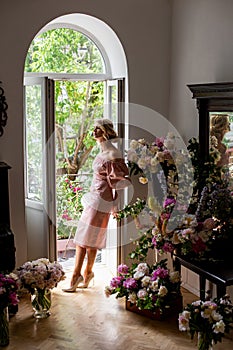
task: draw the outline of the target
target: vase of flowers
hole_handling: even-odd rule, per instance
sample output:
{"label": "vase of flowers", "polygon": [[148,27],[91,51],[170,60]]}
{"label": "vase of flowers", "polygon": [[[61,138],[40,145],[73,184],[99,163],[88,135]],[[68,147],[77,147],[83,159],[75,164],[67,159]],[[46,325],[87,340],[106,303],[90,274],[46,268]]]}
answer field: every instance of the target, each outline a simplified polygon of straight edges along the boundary
{"label": "vase of flowers", "polygon": [[58,282],[59,282],[65,278],[65,274],[61,265],[57,262],[51,262],[46,258],[41,258],[36,260],[27,262],[17,269],[18,276],[20,283],[20,287],[28,290],[31,294],[32,307],[34,312],[34,318],[47,318],[50,314],[49,310],[51,306],[51,289],[57,286]]}
{"label": "vase of flowers", "polygon": [[183,311],[179,316],[179,331],[189,331],[192,340],[196,334],[197,336],[197,342],[198,350],[208,350],[212,349],[213,344],[220,342],[225,333],[229,333],[229,331],[232,327],[233,317],[233,306],[229,298],[229,295],[225,295],[224,297],[210,301],[203,301],[199,300],[187,305]]}
{"label": "vase of flowers", "polygon": [[3,275],[5,274],[0,274],[0,346],[3,347],[8,345],[9,343],[9,325],[8,306],[11,305],[17,305],[18,301],[17,292],[18,288],[17,277],[15,274],[11,273],[12,274]]}
{"label": "vase of flowers", "polygon": [[[167,268],[167,258],[151,266],[144,262],[137,264],[133,264],[131,268],[124,264],[118,265],[118,276],[114,277],[110,282],[110,285],[105,287],[105,293],[107,297],[115,293],[117,298],[126,297],[126,308],[131,311],[138,312],[139,310],[150,311],[151,316],[159,315],[158,320],[165,312],[165,310],[171,309],[177,302],[177,300],[181,300],[180,285],[180,275],[178,271],[170,272]],[[180,308],[183,303],[179,303]],[[142,314],[147,315],[144,311]]]}
{"label": "vase of flowers", "polygon": [[50,314],[51,300],[51,290],[49,289],[44,288],[44,289],[35,288],[34,291],[34,292],[31,296],[31,302],[34,313],[34,317],[37,318],[47,318],[51,313]]}

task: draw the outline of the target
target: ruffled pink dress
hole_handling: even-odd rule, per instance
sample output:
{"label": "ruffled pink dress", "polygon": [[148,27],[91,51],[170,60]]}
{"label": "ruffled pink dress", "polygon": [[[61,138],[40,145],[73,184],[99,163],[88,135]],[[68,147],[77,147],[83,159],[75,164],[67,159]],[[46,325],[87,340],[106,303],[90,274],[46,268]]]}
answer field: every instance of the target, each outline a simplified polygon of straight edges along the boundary
{"label": "ruffled pink dress", "polygon": [[74,243],[80,246],[101,249],[106,247],[106,233],[110,215],[113,208],[116,204],[116,197],[115,190],[122,189],[130,185],[130,180],[128,177],[128,169],[123,159],[119,158],[111,160],[105,160],[99,153],[93,163],[93,171],[94,173],[90,192],[86,194],[82,197],[82,202],[84,209],[80,218],[74,239]]}

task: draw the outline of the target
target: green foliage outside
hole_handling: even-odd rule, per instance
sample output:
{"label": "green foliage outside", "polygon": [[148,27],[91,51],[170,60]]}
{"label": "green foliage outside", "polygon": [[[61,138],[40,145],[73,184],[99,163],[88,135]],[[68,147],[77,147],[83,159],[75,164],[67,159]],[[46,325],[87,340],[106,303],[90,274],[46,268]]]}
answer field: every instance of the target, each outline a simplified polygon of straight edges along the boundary
{"label": "green foliage outside", "polygon": [[[56,159],[57,179],[56,183],[57,197],[57,209],[58,237],[68,236],[69,227],[67,231],[67,211],[72,220],[77,220],[80,215],[82,208],[80,199],[87,189],[90,184],[91,178],[91,168],[92,162],[97,152],[92,134],[94,119],[103,117],[104,95],[104,83],[97,81],[56,80],[55,85],[55,120],[56,142]],[[61,28],[48,31],[40,35],[34,39],[29,49],[25,64],[25,72],[54,73],[68,73],[72,74],[81,73],[104,73],[104,67],[103,60],[97,47],[89,38],[78,32],[70,29]],[[77,187],[83,173],[88,173],[85,182],[85,188],[75,193],[71,190]],[[36,173],[37,170],[34,165],[39,154],[32,154],[29,160],[30,164],[31,173]],[[29,125],[34,125],[36,129],[34,136],[36,139],[36,132],[40,132],[36,125],[37,121],[31,117]],[[28,146],[29,152],[33,144],[32,139]],[[67,178],[71,187],[67,187]],[[33,101],[31,101],[31,107],[33,110]]]}

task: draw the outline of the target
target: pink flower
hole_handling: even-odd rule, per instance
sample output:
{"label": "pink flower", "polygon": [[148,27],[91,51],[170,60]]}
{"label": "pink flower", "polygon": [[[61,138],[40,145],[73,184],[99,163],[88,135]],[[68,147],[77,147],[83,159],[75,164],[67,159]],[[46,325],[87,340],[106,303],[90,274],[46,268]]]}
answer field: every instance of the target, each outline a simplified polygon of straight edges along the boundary
{"label": "pink flower", "polygon": [[170,218],[171,214],[169,213],[162,213],[161,215],[161,219],[164,220],[168,219],[167,220]]}
{"label": "pink flower", "polygon": [[119,287],[122,283],[122,279],[124,279],[120,276],[116,276],[118,277],[114,277],[110,282],[110,286],[111,288],[115,288]]}
{"label": "pink flower", "polygon": [[194,244],[193,242],[192,248],[195,253],[199,253],[205,250],[206,248],[206,244],[201,240],[203,239],[198,238],[196,242]]}
{"label": "pink flower", "polygon": [[164,252],[166,252],[171,253],[174,249],[173,245],[170,243],[166,242],[163,246],[163,248],[162,248]]}
{"label": "pink flower", "polygon": [[128,278],[123,282],[123,286],[128,289],[133,289],[137,288],[137,281],[133,278]]}
{"label": "pink flower", "polygon": [[74,187],[73,190],[73,192],[77,192],[83,189],[80,187]]}
{"label": "pink flower", "polygon": [[151,280],[153,281],[157,279],[158,277],[162,278],[166,278],[169,275],[168,270],[160,267],[159,267],[153,272]]}
{"label": "pink flower", "polygon": [[166,200],[164,202],[163,207],[166,207],[172,204],[175,204],[176,202],[177,201],[173,198],[166,198]]}
{"label": "pink flower", "polygon": [[123,274],[124,275],[128,273],[129,269],[129,267],[127,265],[123,264],[122,264],[118,266],[118,273]]}
{"label": "pink flower", "polygon": [[146,290],[144,289],[142,289],[138,291],[137,295],[139,299],[145,299],[148,294]]}
{"label": "pink flower", "polygon": [[164,137],[160,137],[162,138],[156,138],[155,143],[159,148],[163,147],[164,143]]}

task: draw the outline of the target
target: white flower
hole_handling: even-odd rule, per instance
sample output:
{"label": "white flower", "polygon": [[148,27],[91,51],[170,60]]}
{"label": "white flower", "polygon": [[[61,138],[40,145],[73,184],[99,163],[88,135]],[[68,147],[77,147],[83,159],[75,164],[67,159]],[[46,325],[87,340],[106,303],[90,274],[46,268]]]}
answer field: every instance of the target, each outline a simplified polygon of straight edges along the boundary
{"label": "white flower", "polygon": [[164,145],[167,149],[171,150],[175,148],[175,143],[174,141],[176,140],[169,138],[168,138],[164,140]]}
{"label": "white flower", "polygon": [[154,281],[151,281],[150,284],[150,289],[155,292],[158,291],[158,279]]}
{"label": "white flower", "polygon": [[201,316],[204,318],[210,318],[211,314],[212,314],[212,310],[210,308],[206,308],[201,312]]}
{"label": "white flower", "polygon": [[138,163],[137,163],[140,169],[146,169],[147,163],[145,159],[146,158],[139,158]]}
{"label": "white flower", "polygon": [[158,295],[163,297],[163,296],[167,295],[168,291],[166,287],[164,286],[160,286],[158,293]]}
{"label": "white flower", "polygon": [[219,321],[223,319],[221,318],[223,318],[221,314],[220,314],[214,310],[213,310],[211,314],[211,318],[212,317],[214,321]]}
{"label": "white flower", "polygon": [[133,140],[131,140],[130,144],[130,148],[135,149],[138,147],[138,140],[137,142],[134,138]]}
{"label": "white flower", "polygon": [[135,151],[133,151],[129,150],[127,154],[127,157],[128,161],[135,163],[138,161],[138,157]]}
{"label": "white flower", "polygon": [[135,292],[133,292],[128,295],[128,300],[132,303],[136,303],[137,299],[137,296]]}
{"label": "white flower", "polygon": [[178,283],[180,280],[180,275],[179,271],[174,271],[170,272],[170,281],[173,283]]}
{"label": "white flower", "polygon": [[142,289],[138,291],[137,295],[139,299],[145,299],[148,294],[146,290],[144,289]]}
{"label": "white flower", "polygon": [[214,325],[213,324],[213,329],[214,333],[223,333],[224,335],[225,329],[225,322],[224,324],[223,320],[221,320],[218,322]]}
{"label": "white flower", "polygon": [[145,275],[145,272],[141,271],[136,271],[133,276],[135,280],[136,279],[137,280],[141,278]]}
{"label": "white flower", "polygon": [[182,331],[188,331],[190,330],[189,321],[189,317],[185,317],[183,313],[182,312],[179,316],[179,330]]}
{"label": "white flower", "polygon": [[134,271],[141,271],[145,273],[143,274],[148,274],[149,272],[149,268],[147,264],[148,263],[139,263],[137,267],[136,267]]}
{"label": "white flower", "polygon": [[157,157],[152,157],[154,158],[151,158],[150,162],[151,166],[156,167],[158,164],[159,163]]}
{"label": "white flower", "polygon": [[151,280],[152,279],[148,276],[145,276],[143,277],[141,282],[143,287],[145,287],[149,285]]}

